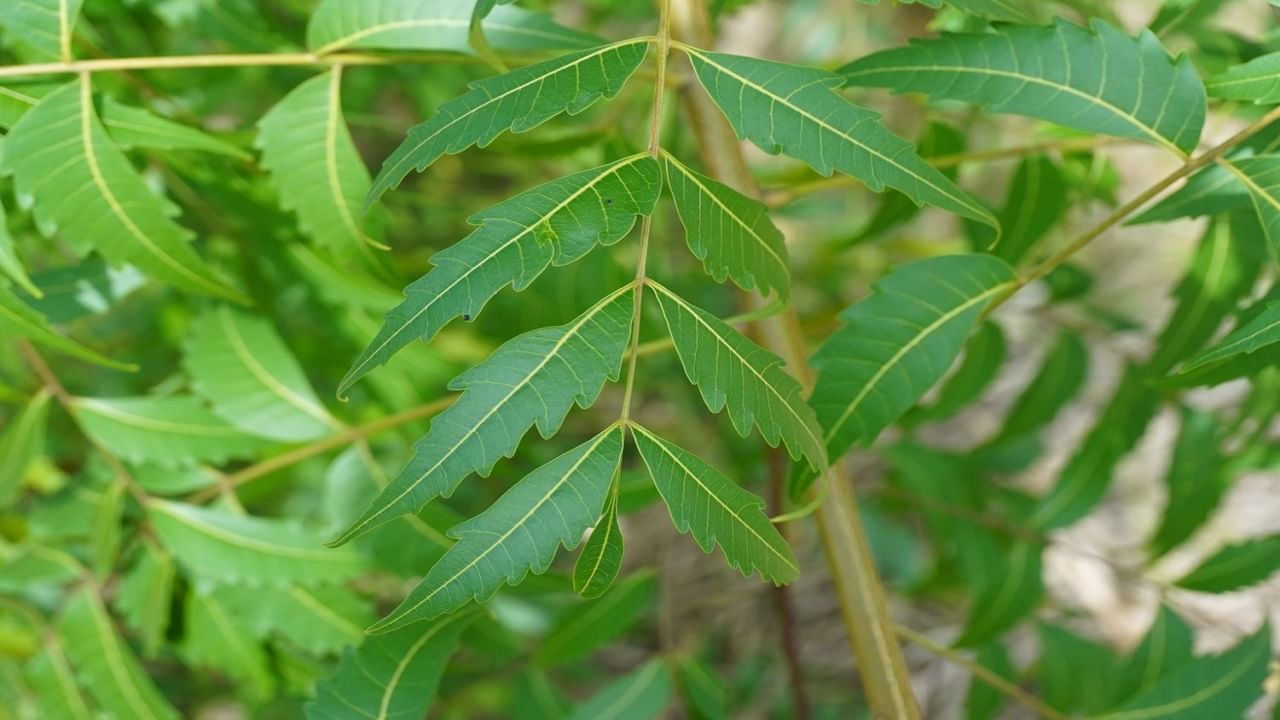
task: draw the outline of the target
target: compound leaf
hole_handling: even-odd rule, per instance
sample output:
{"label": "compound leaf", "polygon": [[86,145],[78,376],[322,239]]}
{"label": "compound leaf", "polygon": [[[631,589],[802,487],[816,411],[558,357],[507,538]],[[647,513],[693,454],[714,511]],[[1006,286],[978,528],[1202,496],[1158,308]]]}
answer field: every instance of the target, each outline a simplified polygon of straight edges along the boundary
{"label": "compound leaf", "polygon": [[825,432],[825,444],[830,458],[841,456],[854,443],[870,443],[890,424],[908,410],[940,379],[958,355],[984,309],[1014,281],[1013,270],[1001,260],[987,255],[956,255],[928,259],[899,266],[873,286],[874,294],[840,314],[846,324],[832,335],[813,357],[819,378],[810,401]]}
{"label": "compound leaf", "polygon": [[365,569],[361,558],[349,549],[325,549],[319,534],[302,526],[295,521],[252,517],[182,503],[153,499],[148,503],[147,510],[151,524],[163,545],[192,576],[222,583],[252,582],[272,583],[338,581],[356,576]]}
{"label": "compound leaf", "polygon": [[934,98],[973,102],[991,111],[1025,115],[1091,132],[1149,141],[1185,155],[1195,148],[1204,124],[1206,109],[1205,89],[1190,58],[1172,59],[1154,35],[1145,30],[1136,39],[1098,19],[1087,29],[1059,19],[1051,26],[1000,26],[988,33],[948,34],[938,39],[913,42],[910,46],[875,53],[843,66],[839,72],[853,85],[891,88],[897,92],[920,92]]}
{"label": "compound leaf", "polygon": [[377,2],[351,2],[347,0],[325,0],[314,11],[307,29],[307,45],[318,54],[354,49],[435,50],[471,52],[469,37],[473,14],[481,14],[485,37],[494,48],[515,51],[582,48],[597,44],[600,40],[594,36],[558,25],[547,14],[513,7],[492,7],[492,3],[485,0],[383,0]]}
{"label": "compound leaf", "polygon": [[601,98],[609,99],[616,95],[647,54],[649,40],[641,38],[618,42],[574,53],[473,83],[469,92],[441,106],[435,116],[410,130],[407,139],[387,160],[375,180],[365,204],[370,205],[387,191],[396,187],[412,169],[423,170],[445,154],[459,153],[475,144],[483,148],[504,131],[522,132],[529,130],[566,111],[571,115],[581,112]]}
{"label": "compound leaf", "polygon": [[426,717],[450,657],[458,647],[461,633],[476,617],[471,614],[455,614],[435,623],[414,625],[394,632],[368,638],[358,649],[348,650],[334,675],[316,684],[316,701],[306,704],[304,711],[307,720],[348,720],[354,712],[363,717],[405,720]]}
{"label": "compound leaf", "polygon": [[305,373],[284,342],[267,321],[220,306],[209,311],[195,323],[184,352],[184,366],[193,379],[194,389],[211,403],[214,413],[240,430],[269,439],[293,442],[313,440],[340,426],[319,401],[307,380]]}
{"label": "compound leaf", "polygon": [[450,536],[458,540],[428,572],[423,580],[393,612],[367,630],[374,634],[386,633],[421,620],[427,620],[458,610],[473,600],[484,602],[505,583],[518,584],[530,571],[539,575],[547,571],[560,545],[572,550],[581,540],[584,532],[599,516],[615,473],[620,466],[624,431],[615,425],[583,444],[548,462],[517,483],[484,512],[450,529]]}
{"label": "compound leaf", "polygon": [[730,276],[738,286],[746,290],[758,288],[763,295],[775,290],[783,300],[789,295],[790,274],[784,236],[769,219],[766,205],[738,193],[732,188],[690,169],[668,154],[665,158],[666,178],[692,252],[704,265],[705,270],[720,283]]}
{"label": "compound leaf", "polygon": [[698,79],[739,135],[772,154],[782,152],[806,163],[827,177],[835,170],[856,177],[877,193],[888,186],[905,194],[918,204],[929,204],[997,228],[998,223],[989,210],[916,154],[913,145],[885,129],[876,113],[853,104],[835,92],[843,82],[841,77],[822,70],[708,51],[685,46]]}
{"label": "compound leaf", "polygon": [[262,166],[272,173],[283,207],[297,214],[299,223],[305,233],[341,257],[357,259],[367,266],[377,266],[371,246],[380,244],[364,229],[368,223],[361,219],[361,204],[372,183],[369,173],[358,153],[345,120],[341,105],[342,73],[336,70],[306,81],[286,96],[259,122],[258,147],[263,151]]}
{"label": "compound leaf", "polygon": [[402,514],[415,511],[437,496],[449,497],[464,478],[475,471],[487,476],[497,461],[514,453],[526,431],[536,423],[543,437],[552,437],[575,402],[582,408],[592,405],[607,379],[618,378],[632,323],[632,289],[624,286],[566,325],[527,332],[503,344],[490,358],[454,379],[449,386],[464,393],[452,406],[433,420],[429,433],[415,445],[415,455],[392,483],[385,487],[364,512],[333,544],[343,543]]}
{"label": "compound leaf", "polygon": [[446,323],[460,316],[477,317],[487,301],[508,284],[521,291],[550,265],[569,265],[597,245],[612,245],[632,230],[637,215],[651,214],[660,192],[661,176],[657,163],[647,155],[637,155],[547,183],[524,192],[469,218],[480,227],[455,245],[431,257],[435,269],[405,288],[406,300],[388,312],[380,330],[339,384],[339,395],[376,366],[386,363],[394,353],[418,338],[429,341]]}
{"label": "compound leaf", "polygon": [[679,531],[691,533],[704,552],[710,553],[718,543],[729,564],[748,576],[755,572],[779,586],[798,578],[799,566],[790,547],[765,514],[763,499],[741,488],[693,454],[653,434],[645,428],[633,425],[635,443]]}
{"label": "compound leaf", "polygon": [[44,227],[55,228],[82,255],[93,249],[115,265],[130,263],[159,279],[186,290],[241,301],[241,294],[221,282],[190,246],[191,233],[172,220],[179,209],[151,191],[120,150],[112,142],[96,114],[88,76],[52,92],[22,117],[5,138],[4,170],[14,176],[18,197],[34,202],[33,213]]}
{"label": "compound leaf", "polygon": [[170,468],[189,467],[199,462],[221,463],[229,459],[254,457],[264,446],[263,441],[245,434],[209,411],[194,398],[185,396],[155,397],[141,396],[116,398],[73,398],[72,407],[81,428],[93,438],[122,458],[135,463],[154,463]]}

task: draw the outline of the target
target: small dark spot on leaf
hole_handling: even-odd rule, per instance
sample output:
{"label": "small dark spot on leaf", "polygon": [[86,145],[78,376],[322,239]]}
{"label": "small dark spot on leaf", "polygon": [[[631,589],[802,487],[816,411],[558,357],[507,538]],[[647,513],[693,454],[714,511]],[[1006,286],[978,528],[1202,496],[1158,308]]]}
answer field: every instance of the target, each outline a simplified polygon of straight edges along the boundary
{"label": "small dark spot on leaf", "polygon": [[472,316],[468,313],[464,313],[462,317],[464,321],[470,321]]}
{"label": "small dark spot on leaf", "polygon": [[605,198],[603,203],[607,206],[611,206],[613,203],[613,199],[611,198]]}

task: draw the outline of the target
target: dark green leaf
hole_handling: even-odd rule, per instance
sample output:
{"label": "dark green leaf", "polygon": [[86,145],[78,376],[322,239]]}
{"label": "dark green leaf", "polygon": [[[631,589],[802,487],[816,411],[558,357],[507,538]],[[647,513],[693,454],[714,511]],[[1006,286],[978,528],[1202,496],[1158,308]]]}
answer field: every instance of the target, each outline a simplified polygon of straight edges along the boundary
{"label": "dark green leaf", "polygon": [[573,575],[573,589],[587,599],[598,597],[612,585],[620,570],[623,556],[623,538],[618,520],[618,497],[620,481],[615,480],[612,492],[602,515],[584,545],[575,564]]}
{"label": "dark green leaf", "polygon": [[597,599],[574,607],[567,611],[543,638],[534,655],[535,661],[545,666],[563,665],[584,657],[629,631],[649,610],[657,593],[657,583],[651,572],[642,572],[631,576]]}
{"label": "dark green leaf", "polygon": [[1175,583],[1179,587],[1199,592],[1214,593],[1230,592],[1254,585],[1265,580],[1280,569],[1280,535],[1249,540],[1224,547]]}
{"label": "dark green leaf", "polygon": [[934,422],[951,417],[978,398],[995,378],[1002,366],[1006,355],[1006,346],[1003,332],[998,324],[989,321],[982,324],[965,345],[964,355],[959,367],[943,384],[935,402],[928,405],[917,406],[902,419],[901,424],[908,428],[927,422]]}
{"label": "dark green leaf", "polygon": [[1120,702],[1146,691],[1174,671],[1190,662],[1193,656],[1193,631],[1177,614],[1162,604],[1158,609],[1156,617],[1142,642],[1122,666],[1113,695],[1115,701]]}
{"label": "dark green leaf", "polygon": [[637,670],[608,686],[578,707],[569,720],[651,720],[660,716],[670,701],[671,687],[667,670],[661,661],[651,661]]}
{"label": "dark green leaf", "polygon": [[1150,546],[1153,556],[1159,557],[1188,538],[1209,516],[1218,505],[1229,483],[1230,475],[1225,466],[1225,459],[1219,449],[1222,433],[1214,417],[1210,414],[1183,407],[1181,430],[1174,448],[1171,464],[1165,480],[1169,498]]}
{"label": "dark green leaf", "polygon": [[1280,342],[1280,302],[1272,301],[1251,320],[1234,331],[1217,344],[1188,361],[1181,371],[1185,373],[1226,360],[1240,354],[1252,354],[1265,347]]}

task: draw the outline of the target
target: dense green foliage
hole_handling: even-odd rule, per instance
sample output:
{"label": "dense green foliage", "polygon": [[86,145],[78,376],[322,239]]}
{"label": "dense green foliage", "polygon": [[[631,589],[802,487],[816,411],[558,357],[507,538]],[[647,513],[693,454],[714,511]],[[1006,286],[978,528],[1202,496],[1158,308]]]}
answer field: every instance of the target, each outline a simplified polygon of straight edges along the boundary
{"label": "dense green foliage", "polygon": [[[1254,0],[1164,0],[1122,9],[1087,0],[933,0],[870,2],[391,0],[25,0],[0,6],[0,488],[0,718],[199,718],[232,704],[243,717],[409,718],[905,717],[997,717],[1013,701],[1046,718],[1237,718],[1274,690],[1270,625],[1244,620],[1203,652],[1194,603],[1258,590],[1280,570],[1280,527],[1234,532],[1227,500],[1243,475],[1280,472],[1280,403],[1280,13]],[[1076,553],[1140,594],[1149,624],[1124,648],[1071,605],[1055,553]],[[1177,267],[1168,313],[1115,301],[1123,263],[1079,253],[1125,226],[1142,235],[1138,274]],[[779,37],[820,39],[785,62],[712,50],[713,35],[736,13],[776,13]],[[795,644],[794,606],[830,612],[812,621],[825,641],[845,618],[864,691]],[[972,679],[938,706],[905,674],[898,637],[965,667]],[[1072,538],[1117,515],[1136,546],[1124,557],[1103,557]],[[1120,477],[1139,455],[1161,501],[1137,523]],[[893,621],[881,585],[930,619],[929,638]],[[1183,262],[1161,235],[1169,227],[1201,232]],[[1266,27],[1244,36],[1236,13]],[[681,567],[710,585],[682,587]]]}

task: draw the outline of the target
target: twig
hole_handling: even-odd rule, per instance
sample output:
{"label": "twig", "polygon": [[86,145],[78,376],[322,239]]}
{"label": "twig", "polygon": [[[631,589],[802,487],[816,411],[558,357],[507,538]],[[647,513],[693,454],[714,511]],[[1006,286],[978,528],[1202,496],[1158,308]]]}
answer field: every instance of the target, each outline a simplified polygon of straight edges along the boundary
{"label": "twig", "polygon": [[413,63],[450,63],[471,64],[484,63],[476,56],[448,53],[396,55],[383,55],[352,53],[337,53],[324,55],[313,53],[259,53],[255,54],[220,54],[94,59],[65,62],[40,63],[0,67],[0,77],[19,77],[123,71],[285,66],[382,65]]}

